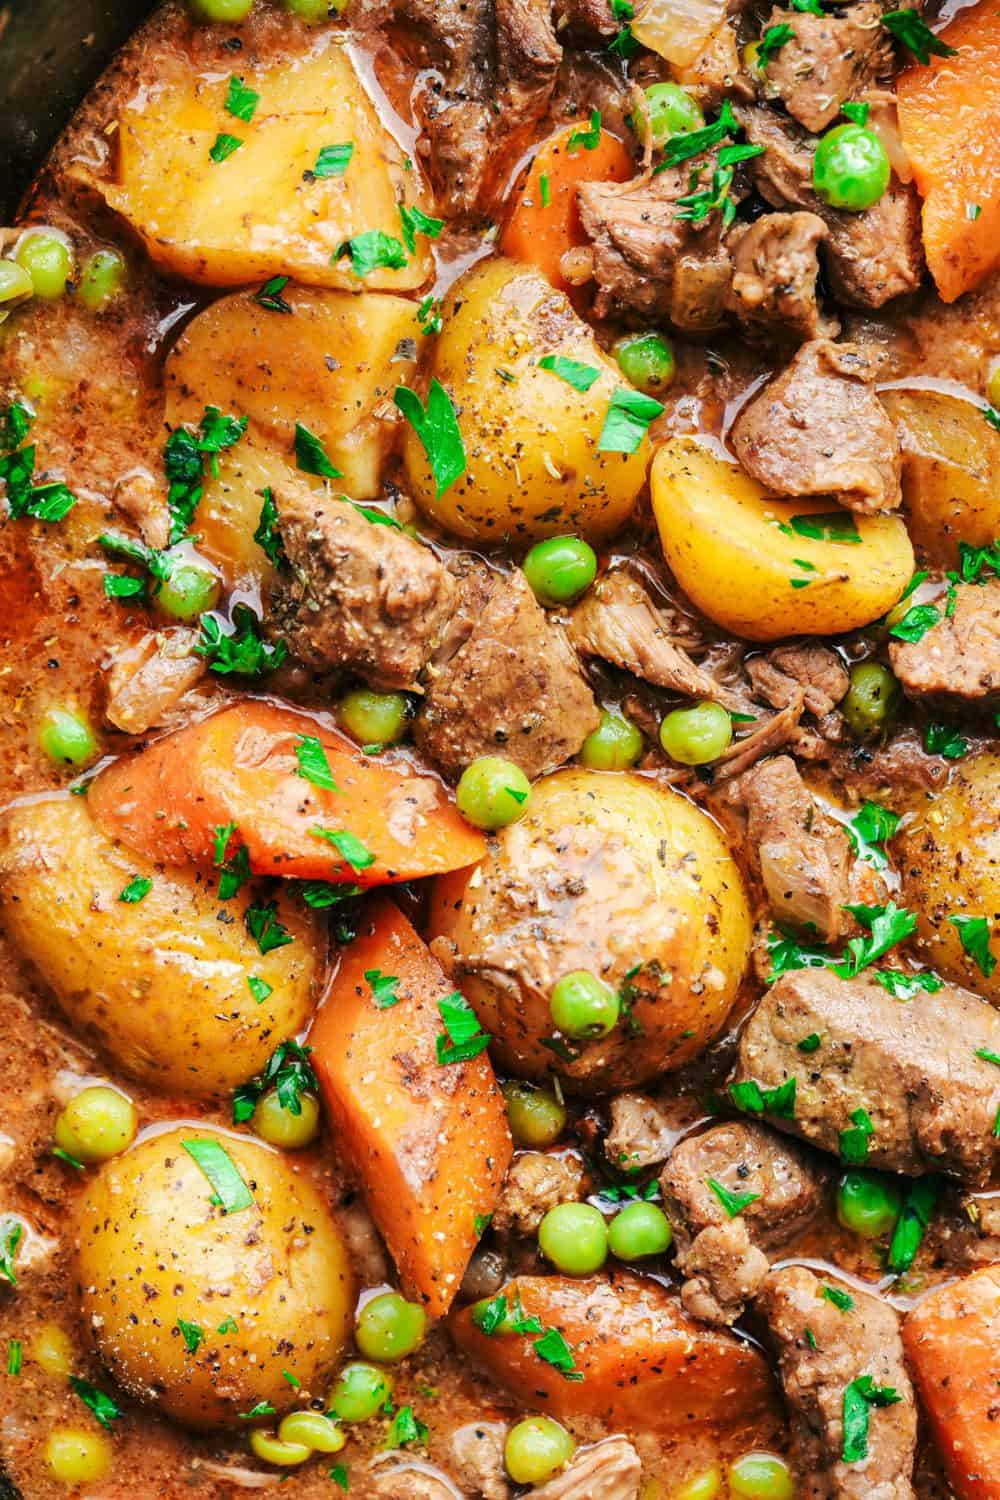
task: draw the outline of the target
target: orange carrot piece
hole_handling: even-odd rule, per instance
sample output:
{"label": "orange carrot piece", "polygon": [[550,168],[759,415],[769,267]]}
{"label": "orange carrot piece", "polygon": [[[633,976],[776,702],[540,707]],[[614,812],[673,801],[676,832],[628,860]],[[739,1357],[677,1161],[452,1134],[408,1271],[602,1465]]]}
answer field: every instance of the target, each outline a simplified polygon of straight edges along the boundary
{"label": "orange carrot piece", "polygon": [[566,288],[559,261],[567,250],[586,243],[575,197],[581,183],[593,181],[628,181],[637,171],[634,156],[620,139],[602,128],[597,145],[591,150],[578,143],[570,148],[570,139],[590,129],[589,121],[579,121],[558,131],[542,143],[511,198],[513,206],[500,239],[500,251],[504,255],[538,267],[556,287]]}
{"label": "orange carrot piece", "polygon": [[957,49],[956,55],[908,67],[897,80],[898,114],[901,137],[923,199],[923,238],[928,264],[943,301],[950,302],[980,283],[1000,261],[1000,12],[992,0],[980,0],[943,29],[940,40]]}
{"label": "orange carrot piece", "polygon": [[909,1316],[903,1328],[904,1343],[919,1391],[952,1486],[960,1500],[1000,1500],[1000,1265],[992,1265],[927,1295]]}
{"label": "orange carrot piece", "polygon": [[544,1330],[556,1329],[570,1349],[577,1378],[560,1372],[537,1352],[538,1333],[483,1332],[474,1321],[472,1305],[453,1312],[448,1325],[459,1348],[529,1409],[540,1409],[562,1418],[595,1417],[612,1430],[651,1431],[663,1436],[705,1424],[730,1429],[751,1424],[773,1409],[774,1386],[761,1353],[728,1332],[712,1329],[689,1318],[674,1295],[659,1284],[619,1272],[608,1278],[518,1277],[503,1288],[509,1314],[537,1318]]}
{"label": "orange carrot piece", "polygon": [[[477,861],[484,854],[485,840],[463,820],[440,781],[403,764],[366,757],[347,737],[308,716],[258,700],[246,700],[158,740],[136,754],[117,761],[93,780],[87,803],[103,830],[135,850],[168,863],[213,863],[216,829],[236,825],[227,847],[229,856],[244,844],[253,873],[342,882],[354,881],[365,887],[443,873]],[[320,787],[301,775],[297,750],[305,737],[318,739],[337,790]],[[352,835],[358,843],[332,841],[316,829]]]}
{"label": "orange carrot piece", "polygon": [[[494,1209],[513,1150],[504,1103],[486,1052],[464,1062],[441,1063],[437,1054],[437,1038],[445,1032],[438,1004],[453,988],[423,942],[393,903],[382,896],[367,907],[362,931],[342,955],[341,967],[308,1037],[314,1065],[335,1136],[356,1173],[374,1219],[408,1288],[419,1294],[430,1316],[441,1316],[451,1304],[488,1216]],[[399,1000],[379,1009],[372,992],[379,976]]]}

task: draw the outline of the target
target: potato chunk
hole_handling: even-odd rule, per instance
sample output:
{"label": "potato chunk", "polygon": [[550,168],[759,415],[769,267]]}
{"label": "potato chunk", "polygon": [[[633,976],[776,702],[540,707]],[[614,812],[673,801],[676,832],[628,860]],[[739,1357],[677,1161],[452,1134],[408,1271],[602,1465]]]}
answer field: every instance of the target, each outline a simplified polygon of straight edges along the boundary
{"label": "potato chunk", "polygon": [[[202,1096],[226,1093],[259,1070],[279,1043],[300,1031],[309,1015],[322,977],[326,947],[316,924],[287,897],[279,898],[274,915],[294,940],[263,955],[243,922],[248,904],[264,899],[249,886],[225,904],[216,899],[215,880],[182,868],[162,868],[113,842],[97,829],[83,800],[68,796],[14,808],[0,827],[0,912],[9,933],[52,990],[67,1017],[86,1039],[96,1042],[129,1073],[161,1089]],[[254,975],[270,990],[259,1004],[247,981]],[[151,882],[143,895],[135,879]],[[131,885],[132,900],[121,896]]]}
{"label": "potato chunk", "polygon": [[[192,281],[218,286],[237,285],[283,273],[308,284],[358,289],[350,259],[337,257],[343,243],[375,230],[400,239],[399,201],[416,202],[416,174],[404,172],[401,149],[384,131],[343,47],[326,32],[302,55],[280,55],[242,72],[243,84],[260,95],[250,122],[226,112],[228,78],[236,64],[230,54],[196,72],[188,59],[170,53],[158,57],[156,80],[125,103],[118,121],[118,181],[93,180],[109,205],[128,220],[157,264]],[[426,240],[401,268],[376,268],[364,280],[367,288],[419,288],[428,278],[432,264]],[[322,148],[353,143],[351,159],[342,175],[314,175]],[[225,136],[241,143],[226,156]]]}
{"label": "potato chunk", "polygon": [[651,473],[652,502],[664,555],[685,592],[712,621],[749,640],[775,640],[787,636],[837,634],[861,627],[880,617],[897,602],[913,573],[914,556],[905,525],[898,516],[852,514],[825,498],[784,499],[773,496],[719,453],[692,436],[674,437],[658,450]]}

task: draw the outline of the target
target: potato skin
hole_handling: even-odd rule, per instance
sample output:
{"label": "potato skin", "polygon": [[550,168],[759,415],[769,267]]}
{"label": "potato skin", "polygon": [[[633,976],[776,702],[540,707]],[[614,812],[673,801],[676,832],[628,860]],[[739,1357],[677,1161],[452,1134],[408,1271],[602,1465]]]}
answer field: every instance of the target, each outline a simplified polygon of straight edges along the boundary
{"label": "potato skin", "polygon": [[866,516],[837,512],[856,527],[861,543],[818,540],[780,529],[802,515],[835,513],[839,509],[829,500],[775,498],[716,450],[689,435],[672,438],[658,450],[651,472],[652,502],[664,555],[682,588],[707,616],[727,630],[751,640],[769,641],[789,636],[837,634],[869,624],[895,605],[913,574],[914,558],[906,528],[899,516]]}
{"label": "potato skin", "polygon": [[[314,1187],[278,1153],[245,1137],[191,1124],[148,1137],[90,1177],[79,1206],[77,1268],[83,1317],[101,1359],[123,1389],[194,1428],[211,1428],[236,1422],[262,1400],[282,1412],[299,1398],[281,1372],[287,1368],[309,1392],[320,1393],[347,1335],[354,1294],[346,1250],[326,1203]],[[254,1195],[253,1206],[228,1215],[210,1201],[213,1188],[182,1142],[209,1139],[220,1143]],[[177,1320],[197,1325],[204,1337],[195,1352],[188,1351]],[[231,1318],[237,1329],[218,1332]]]}
{"label": "potato skin", "polygon": [[[597,451],[613,390],[628,385],[560,290],[556,290],[536,268],[493,257],[458,280],[445,301],[443,331],[435,341],[429,371],[444,387],[456,407],[467,458],[467,472],[439,498],[426,456],[412,428],[406,428],[404,456],[412,494],[427,514],[458,536],[481,541],[530,540],[571,531],[594,541],[608,536],[627,522],[646,477],[650,454],[648,439],[631,455]],[[554,372],[538,369],[538,359],[558,354],[601,372],[588,392],[579,392]]]}
{"label": "potato skin", "polygon": [[[434,948],[494,1039],[494,1057],[518,1076],[537,1078],[554,1071],[583,1093],[626,1088],[691,1061],[717,1034],[734,1002],[749,955],[751,922],[741,877],[713,821],[684,797],[638,775],[569,769],[536,782],[527,815],[490,841],[486,858],[475,870],[441,878],[436,882],[430,920]],[[576,1060],[560,1058],[542,1043],[553,1035],[549,996],[562,974],[587,969],[618,990],[628,985],[633,995],[631,1011],[607,1038],[585,1044]]]}
{"label": "potato skin", "polygon": [[914,943],[924,961],[947,978],[1000,1005],[1000,966],[988,978],[962,948],[958,930],[947,918],[951,916],[984,917],[992,924],[1000,907],[1000,826],[996,814],[1000,801],[1000,753],[982,752],[956,763],[945,787],[929,794],[895,841],[903,879],[903,895],[907,906],[919,914],[920,922]]}
{"label": "potato skin", "polygon": [[[0,913],[10,934],[53,991],[67,1017],[84,1037],[97,1043],[130,1074],[160,1089],[205,1097],[226,1093],[259,1070],[277,1045],[303,1028],[318,993],[325,963],[325,942],[316,923],[286,897],[278,897],[277,916],[294,936],[294,942],[262,956],[242,920],[247,906],[261,895],[247,886],[229,903],[218,902],[215,878],[184,868],[159,867],[108,839],[95,825],[82,798],[59,796],[14,808],[0,823]],[[135,905],[119,901],[121,890],[137,875],[153,880],[148,894]],[[272,993],[258,1005],[246,982],[254,974],[272,986]],[[220,905],[234,920],[219,921]]]}

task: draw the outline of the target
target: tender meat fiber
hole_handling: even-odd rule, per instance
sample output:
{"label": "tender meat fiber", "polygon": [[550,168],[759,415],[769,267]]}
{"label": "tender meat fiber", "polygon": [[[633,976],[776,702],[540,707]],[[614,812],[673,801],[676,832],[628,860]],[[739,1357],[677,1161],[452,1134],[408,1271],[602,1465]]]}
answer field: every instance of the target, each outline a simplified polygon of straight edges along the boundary
{"label": "tender meat fiber", "polygon": [[564,32],[585,41],[594,39],[605,40],[612,38],[621,30],[623,23],[615,17],[610,0],[555,0],[552,6],[557,35],[562,36]]}
{"label": "tender meat fiber", "polygon": [[627,1092],[614,1096],[610,1104],[611,1127],[604,1143],[605,1154],[610,1164],[620,1171],[632,1171],[663,1162],[667,1158],[676,1135],[674,1123],[655,1101],[642,1094]]}
{"label": "tender meat fiber", "polygon": [[672,640],[670,617],[656,608],[641,582],[621,568],[606,574],[573,610],[568,627],[569,643],[584,657],[599,657],[653,685],[692,697],[718,699],[728,695],[722,685],[692,661],[683,648]]}
{"label": "tender meat fiber", "polygon": [[492,1228],[499,1234],[511,1233],[528,1236],[535,1233],[544,1215],[560,1202],[577,1201],[581,1196],[584,1184],[584,1173],[579,1163],[571,1157],[565,1157],[543,1152],[524,1152],[515,1157],[509,1169],[492,1220]]}
{"label": "tender meat fiber", "polygon": [[744,776],[739,786],[747,807],[747,845],[765,890],[772,915],[777,921],[816,934],[823,942],[833,942],[847,930],[847,915],[842,909],[850,900],[850,844],[841,826],[818,806],[790,756],[780,756],[761,762]]}
{"label": "tender meat fiber", "polygon": [[412,1463],[403,1462],[388,1469],[376,1470],[372,1481],[374,1493],[382,1500],[455,1500],[455,1489],[451,1482],[422,1471]]}
{"label": "tender meat fiber", "polygon": [[837,118],[842,104],[891,65],[891,42],[880,22],[884,6],[877,0],[857,0],[833,14],[818,15],[774,8],[764,27],[788,25],[794,34],[767,63],[764,93],[768,99],[780,99],[790,115],[811,132],[820,133]]}
{"label": "tender meat fiber", "polygon": [[812,210],[827,223],[830,235],[820,249],[831,292],[837,299],[862,309],[878,309],[895,297],[915,291],[921,284],[924,266],[920,224],[920,202],[915,189],[893,178],[887,191],[875,205],[861,213],[838,212],[822,202],[812,189],[812,163],[815,144],[772,109],[740,107],[736,110],[750,143],[765,146],[764,154],[750,162],[750,171],[757,190],[774,207]]}
{"label": "tender meat fiber", "polygon": [[507,1426],[501,1422],[484,1421],[469,1423],[454,1430],[449,1436],[450,1466],[458,1483],[466,1493],[487,1500],[506,1500],[510,1493],[510,1487],[505,1477],[503,1457]]}
{"label": "tender meat fiber", "polygon": [[[872,1134],[866,1138],[869,1165],[912,1175],[941,1171],[955,1175],[971,1186],[985,1186],[1000,1161],[1000,1139],[992,1133],[1000,1102],[1000,1069],[976,1055],[980,1048],[1000,1054],[1000,1015],[991,1005],[957,986],[946,985],[938,992],[901,1004],[868,976],[844,980],[825,969],[785,973],[762,999],[741,1037],[737,1079],[755,1081],[764,1089],[776,1087],[794,1075],[797,1082],[794,1116],[773,1119],[774,1125],[837,1155],[842,1132],[858,1126],[852,1116],[863,1109],[872,1123]],[[807,1056],[798,1050],[798,1042],[814,1033],[821,1037],[821,1047]]]}
{"label": "tender meat fiber", "polygon": [[959,585],[956,589],[954,612],[950,617],[945,614],[916,642],[890,642],[891,665],[908,697],[954,707],[976,704],[987,706],[1000,701],[1000,579],[993,578],[982,584]]}
{"label": "tender meat fiber", "polygon": [[767,214],[731,234],[729,244],[733,259],[733,279],[727,295],[727,306],[748,333],[768,341],[787,339],[802,341],[823,337],[835,337],[841,327],[837,319],[824,317],[817,300],[818,247],[827,237],[827,227],[817,215],[808,212],[776,213]]}
{"label": "tender meat fiber", "polygon": [[895,509],[901,502],[901,454],[896,430],[872,388],[873,367],[857,346],[818,340],[803,345],[789,365],[740,411],[730,435],[734,450],[745,470],[766,487],[781,495],[800,496],[829,495],[863,514]]}
{"label": "tender meat fiber", "polygon": [[129,734],[143,734],[151,728],[166,725],[179,712],[186,696],[204,677],[208,667],[203,658],[194,654],[199,632],[189,628],[178,627],[162,631],[145,633],[138,641],[114,653],[108,674],[105,716],[113,726]]}
{"label": "tender meat fiber", "polygon": [[[753,1298],[769,1269],[767,1253],[785,1244],[810,1222],[822,1205],[824,1175],[800,1149],[792,1148],[764,1126],[739,1120],[720,1125],[682,1142],[673,1152],[660,1178],[665,1207],[675,1232],[678,1268],[687,1278],[680,1295],[691,1315],[716,1323],[730,1323],[740,1316],[748,1299]],[[709,1183],[713,1182],[734,1195],[757,1195],[732,1218]]]}
{"label": "tender meat fiber", "polygon": [[944,1201],[932,1222],[930,1231],[937,1256],[948,1265],[965,1270],[1000,1263],[1000,1195],[955,1194]]}
{"label": "tender meat fiber", "polygon": [[731,262],[722,238],[721,214],[711,213],[700,224],[678,218],[678,200],[690,193],[693,174],[701,173],[695,191],[708,186],[715,160],[701,156],[651,177],[644,175],[627,184],[584,183],[577,193],[583,227],[593,243],[593,270],[599,289],[595,305],[596,316],[604,317],[623,310],[666,319],[681,332],[704,333],[720,327],[725,319],[725,300],[731,277]]}
{"label": "tender meat fiber", "polygon": [[[767,1320],[778,1355],[782,1382],[793,1425],[793,1464],[798,1476],[800,1500],[913,1500],[912,1478],[917,1432],[915,1397],[905,1365],[897,1312],[880,1299],[852,1289],[853,1306],[843,1310],[823,1295],[824,1282],[804,1267],[790,1267],[770,1273],[756,1306]],[[900,1399],[890,1406],[868,1405],[868,1457],[854,1463],[844,1463],[844,1392],[854,1381],[869,1375],[877,1388],[890,1388]]]}
{"label": "tender meat fiber", "polygon": [[413,729],[417,745],[455,778],[472,761],[485,754],[502,754],[517,764],[532,778],[554,769],[578,752],[585,738],[600,722],[592,693],[560,626],[548,619],[519,569],[502,578],[494,574],[492,591],[467,639],[449,660],[436,661],[429,674],[427,694]]}
{"label": "tender meat fiber", "polygon": [[634,1447],[622,1437],[613,1437],[578,1453],[567,1467],[553,1479],[530,1491],[532,1500],[637,1500],[642,1474],[641,1463]]}
{"label": "tender meat fiber", "polygon": [[813,642],[780,646],[762,656],[751,658],[745,665],[756,695],[775,708],[784,708],[794,701],[800,689],[804,692],[805,707],[818,719],[824,718],[846,696],[850,683],[849,676],[839,657],[829,648]]}
{"label": "tender meat fiber", "polygon": [[374,686],[385,688],[414,688],[455,605],[456,583],[431,551],[391,527],[369,523],[351,504],[319,494],[301,484],[287,484],[274,489],[281,533],[291,567],[277,570],[269,607],[274,632],[286,639],[292,652],[308,665],[326,669],[339,668],[358,673]]}

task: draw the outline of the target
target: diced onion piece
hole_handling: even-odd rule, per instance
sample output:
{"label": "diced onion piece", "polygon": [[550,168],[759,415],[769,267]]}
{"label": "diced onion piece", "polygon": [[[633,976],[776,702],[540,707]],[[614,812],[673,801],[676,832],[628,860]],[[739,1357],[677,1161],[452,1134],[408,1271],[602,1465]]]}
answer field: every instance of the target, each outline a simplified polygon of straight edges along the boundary
{"label": "diced onion piece", "polygon": [[644,0],[630,26],[637,40],[676,67],[684,67],[693,62],[714,30],[724,19],[727,11],[726,0]]}

